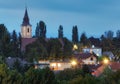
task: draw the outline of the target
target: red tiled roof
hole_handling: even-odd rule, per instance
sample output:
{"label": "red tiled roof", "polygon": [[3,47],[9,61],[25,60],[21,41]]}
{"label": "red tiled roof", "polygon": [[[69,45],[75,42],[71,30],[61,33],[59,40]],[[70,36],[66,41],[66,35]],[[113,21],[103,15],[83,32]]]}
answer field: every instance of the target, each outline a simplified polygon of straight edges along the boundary
{"label": "red tiled roof", "polygon": [[101,75],[103,72],[105,68],[105,67],[106,66],[102,65],[91,74],[97,77]]}
{"label": "red tiled roof", "polygon": [[35,42],[37,38],[22,38],[21,43],[22,41],[21,46],[21,51],[25,51],[25,47],[29,44]]}
{"label": "red tiled roof", "polygon": [[120,63],[118,62],[111,62],[109,65],[112,70],[115,71],[120,69]]}

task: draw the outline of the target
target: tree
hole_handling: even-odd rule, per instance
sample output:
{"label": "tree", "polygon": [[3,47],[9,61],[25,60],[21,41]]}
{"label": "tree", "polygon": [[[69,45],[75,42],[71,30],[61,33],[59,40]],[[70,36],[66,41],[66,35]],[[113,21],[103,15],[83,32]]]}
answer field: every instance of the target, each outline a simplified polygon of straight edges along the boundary
{"label": "tree", "polygon": [[103,34],[101,37],[101,46],[103,49],[103,51],[113,51],[115,47],[114,47],[112,39],[106,38]]}
{"label": "tree", "polygon": [[84,45],[82,46],[90,46],[90,42],[87,37],[85,33],[86,32],[82,33],[80,39],[80,43]]}
{"label": "tree", "polygon": [[16,56],[18,56],[19,52],[19,45],[18,38],[17,34],[15,30],[13,30],[12,37],[12,42],[11,40],[12,46],[12,51],[14,51],[13,54],[14,58]]}
{"label": "tree", "polygon": [[77,26],[73,26],[72,33],[72,39],[73,43],[78,43],[78,30]]}
{"label": "tree", "polygon": [[58,40],[60,39],[55,38],[51,38],[48,42],[47,47],[48,55],[53,58],[60,58],[62,53],[62,45],[60,41]]}
{"label": "tree", "polygon": [[113,31],[110,30],[105,32],[105,37],[111,40],[113,39],[113,35],[114,35]]}
{"label": "tree", "polygon": [[63,38],[63,45],[64,43],[63,50],[63,56],[66,57],[70,58],[71,55],[72,57],[72,52],[73,46],[71,42],[66,38]]}
{"label": "tree", "polygon": [[120,30],[117,30],[116,35],[117,39],[120,39]]}
{"label": "tree", "polygon": [[26,46],[25,57],[28,61],[33,62],[33,60],[34,58],[37,62],[39,59],[43,59],[47,58],[48,54],[47,55],[47,50],[46,49],[40,42],[36,41],[37,42],[33,42],[33,43]]}
{"label": "tree", "polygon": [[90,37],[89,40],[92,46],[93,45],[99,47],[100,47],[100,42],[99,38]]}
{"label": "tree", "polygon": [[30,68],[25,74],[24,84],[54,84],[55,78],[55,76],[53,72],[48,68],[42,69],[38,69]]}
{"label": "tree", "polygon": [[58,38],[63,38],[63,27],[64,26],[60,25],[58,31]]}
{"label": "tree", "polygon": [[46,38],[46,26],[44,22],[42,21],[40,21],[38,25],[38,22],[37,25],[35,33],[36,37],[41,37]]}
{"label": "tree", "polygon": [[10,34],[7,30],[7,29],[4,24],[0,24],[0,54],[3,56],[7,56],[5,57],[10,56],[11,51],[10,38]]}

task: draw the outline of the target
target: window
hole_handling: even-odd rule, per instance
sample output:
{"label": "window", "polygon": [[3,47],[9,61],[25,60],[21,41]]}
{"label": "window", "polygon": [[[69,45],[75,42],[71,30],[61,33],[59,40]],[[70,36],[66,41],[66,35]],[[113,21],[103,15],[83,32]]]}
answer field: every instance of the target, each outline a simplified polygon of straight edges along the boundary
{"label": "window", "polygon": [[29,27],[27,31],[28,31],[29,34]]}
{"label": "window", "polygon": [[90,60],[93,61],[93,57],[92,56]]}

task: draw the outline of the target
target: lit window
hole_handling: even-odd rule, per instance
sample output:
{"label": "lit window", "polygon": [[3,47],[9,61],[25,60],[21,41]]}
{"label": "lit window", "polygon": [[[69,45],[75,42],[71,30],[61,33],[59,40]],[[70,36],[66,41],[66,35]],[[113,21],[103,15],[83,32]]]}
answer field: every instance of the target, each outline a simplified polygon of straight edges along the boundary
{"label": "lit window", "polygon": [[61,67],[61,65],[62,64],[58,63],[58,67]]}

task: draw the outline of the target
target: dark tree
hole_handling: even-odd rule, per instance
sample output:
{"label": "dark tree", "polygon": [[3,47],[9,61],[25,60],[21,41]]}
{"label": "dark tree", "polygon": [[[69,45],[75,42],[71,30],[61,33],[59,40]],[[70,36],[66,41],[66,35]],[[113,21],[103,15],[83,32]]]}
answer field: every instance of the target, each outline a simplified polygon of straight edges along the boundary
{"label": "dark tree", "polygon": [[80,39],[80,43],[84,45],[82,46],[90,46],[90,42],[85,33],[82,33]]}
{"label": "dark tree", "polygon": [[63,27],[64,26],[60,25],[58,31],[58,38],[63,38]]}
{"label": "dark tree", "polygon": [[89,40],[92,46],[93,45],[99,47],[100,47],[100,39],[98,38],[90,37]]}
{"label": "dark tree", "polygon": [[101,46],[104,52],[105,51],[113,51],[114,49],[113,43],[112,39],[108,38],[106,38],[103,34],[101,37]]}
{"label": "dark tree", "polygon": [[116,35],[117,39],[120,39],[120,30],[117,30]]}
{"label": "dark tree", "polygon": [[14,52],[13,56],[18,56],[19,50],[19,45],[18,38],[17,34],[15,30],[13,30],[12,37],[12,43],[11,41],[12,45],[12,50],[14,51],[13,54]]}
{"label": "dark tree", "polygon": [[10,47],[11,49],[10,42],[10,34],[7,30],[7,29],[4,24],[0,24],[0,54],[5,56],[9,56],[11,51],[11,50]]}
{"label": "dark tree", "polygon": [[113,39],[113,35],[114,35],[113,31],[110,30],[105,32],[105,37],[108,39],[112,40]]}
{"label": "dark tree", "polygon": [[38,22],[37,25],[35,33],[36,37],[39,37],[46,38],[46,26],[44,22],[42,21],[40,21],[38,25]]}
{"label": "dark tree", "polygon": [[73,46],[71,42],[66,38],[63,38],[63,46],[64,44],[63,49],[63,55],[64,57],[68,57],[68,59],[71,55],[72,57],[72,52]]}
{"label": "dark tree", "polygon": [[72,42],[74,43],[78,43],[78,30],[77,26],[73,26],[72,33]]}

